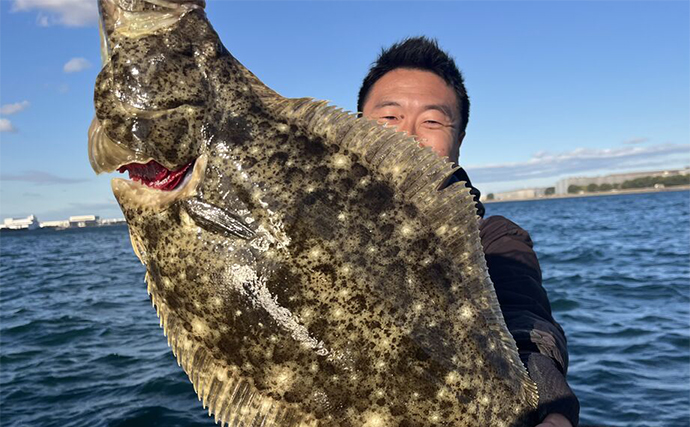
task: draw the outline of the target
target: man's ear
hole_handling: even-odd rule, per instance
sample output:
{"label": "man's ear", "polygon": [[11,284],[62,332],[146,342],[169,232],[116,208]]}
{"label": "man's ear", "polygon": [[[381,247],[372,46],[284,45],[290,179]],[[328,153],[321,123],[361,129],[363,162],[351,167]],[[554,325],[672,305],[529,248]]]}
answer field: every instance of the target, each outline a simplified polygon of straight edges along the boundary
{"label": "man's ear", "polygon": [[463,141],[466,134],[466,132],[464,131],[460,133],[458,137],[458,148],[460,147]]}

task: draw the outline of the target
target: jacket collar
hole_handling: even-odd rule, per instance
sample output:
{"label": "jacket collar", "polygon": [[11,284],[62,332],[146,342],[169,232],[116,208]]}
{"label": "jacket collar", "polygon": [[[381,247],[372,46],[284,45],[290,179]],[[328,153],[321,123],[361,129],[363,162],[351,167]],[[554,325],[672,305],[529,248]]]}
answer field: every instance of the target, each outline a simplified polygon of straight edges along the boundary
{"label": "jacket collar", "polygon": [[462,181],[464,182],[466,187],[470,188],[470,192],[474,199],[477,211],[477,215],[483,218],[485,213],[484,205],[480,202],[480,198],[481,194],[479,190],[471,184],[470,180],[466,172],[463,168],[460,168],[454,172],[454,173],[449,179],[444,187],[445,188],[455,183]]}

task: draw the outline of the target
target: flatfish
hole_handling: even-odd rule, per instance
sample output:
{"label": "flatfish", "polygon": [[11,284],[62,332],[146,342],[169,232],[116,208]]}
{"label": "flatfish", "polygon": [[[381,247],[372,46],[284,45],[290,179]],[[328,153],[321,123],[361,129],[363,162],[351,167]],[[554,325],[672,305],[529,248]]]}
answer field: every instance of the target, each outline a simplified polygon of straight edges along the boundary
{"label": "flatfish", "polygon": [[456,168],[407,136],[317,100],[284,98],[267,87],[228,52],[205,16],[203,1],[139,0],[100,0],[103,66],[95,85],[95,118],[89,131],[89,157],[95,172],[128,172],[130,179],[114,179],[111,186],[127,221],[133,249],[146,268],[147,288],[172,351],[215,421],[232,426],[533,426],[537,396],[502,317],[480,245],[474,201],[464,184],[443,185]]}

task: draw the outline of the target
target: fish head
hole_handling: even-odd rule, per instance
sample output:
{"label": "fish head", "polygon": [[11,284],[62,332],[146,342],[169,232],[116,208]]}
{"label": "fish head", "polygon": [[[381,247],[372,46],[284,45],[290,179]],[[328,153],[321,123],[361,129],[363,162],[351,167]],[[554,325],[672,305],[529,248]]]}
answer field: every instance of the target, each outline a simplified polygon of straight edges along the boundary
{"label": "fish head", "polygon": [[[158,219],[160,213],[196,196],[201,182],[219,178],[206,176],[207,160],[216,154],[216,148],[245,144],[250,137],[245,119],[246,111],[257,100],[248,87],[264,88],[244,67],[230,55],[205,17],[203,0],[99,0],[99,7],[103,67],[96,80],[94,98],[96,114],[89,131],[89,159],[96,173],[119,171],[129,173],[131,180],[115,179],[112,183],[113,191],[128,221],[133,240],[137,230],[157,228],[141,224]],[[210,183],[207,188],[218,188],[217,184]],[[199,208],[200,204],[196,203],[190,209]],[[223,74],[219,76],[216,69],[222,69]]]}
{"label": "fish head", "polygon": [[[134,250],[145,265],[156,253],[156,243],[161,237],[172,238],[161,229],[179,230],[174,239],[181,241],[194,238],[195,226],[184,210],[185,203],[205,223],[218,216],[218,211],[198,200],[204,181],[216,179],[218,175],[208,178],[208,159],[218,143],[229,144],[246,137],[239,113],[246,105],[241,92],[232,90],[243,69],[221,44],[219,38],[205,17],[203,0],[99,0],[99,7],[103,67],[96,80],[94,96],[96,115],[89,130],[89,158],[95,173],[128,172],[131,180],[115,178],[112,182],[112,189],[129,225]],[[234,218],[223,214],[218,219],[236,235],[247,236],[248,228],[233,222]],[[220,84],[207,72],[216,66],[217,61],[222,61],[225,74]],[[215,93],[218,86],[224,88],[222,100]],[[211,181],[207,188],[219,187]]]}
{"label": "fish head", "polygon": [[[209,105],[214,99],[206,70],[220,56],[229,55],[220,42],[218,37],[205,18],[203,0],[184,1],[180,0],[100,0],[99,7],[101,18],[101,37],[103,68],[97,78],[94,97],[96,117],[91,129],[89,155],[92,166],[97,173],[111,172],[129,164],[145,165],[154,160],[156,172],[165,169],[170,172],[185,170],[206,151],[209,144],[208,124],[218,119],[209,113]],[[227,107],[232,110],[234,102],[226,99]]]}

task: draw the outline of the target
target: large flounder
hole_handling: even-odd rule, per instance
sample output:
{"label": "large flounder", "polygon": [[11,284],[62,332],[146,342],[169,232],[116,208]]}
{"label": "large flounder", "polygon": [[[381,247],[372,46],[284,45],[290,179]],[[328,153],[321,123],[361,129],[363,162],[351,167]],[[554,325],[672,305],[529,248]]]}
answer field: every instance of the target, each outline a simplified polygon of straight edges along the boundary
{"label": "large flounder", "polygon": [[96,116],[89,133],[90,159],[96,172],[129,171],[134,180],[115,179],[111,186],[128,222],[133,248],[147,269],[147,286],[172,350],[208,409],[220,422],[238,426],[529,426],[537,397],[502,318],[480,246],[474,203],[465,186],[457,184],[440,190],[454,167],[408,137],[319,102],[306,99],[285,99],[266,87],[226,51],[204,15],[203,1],[101,0],[104,67],[98,77],[95,92]]}

